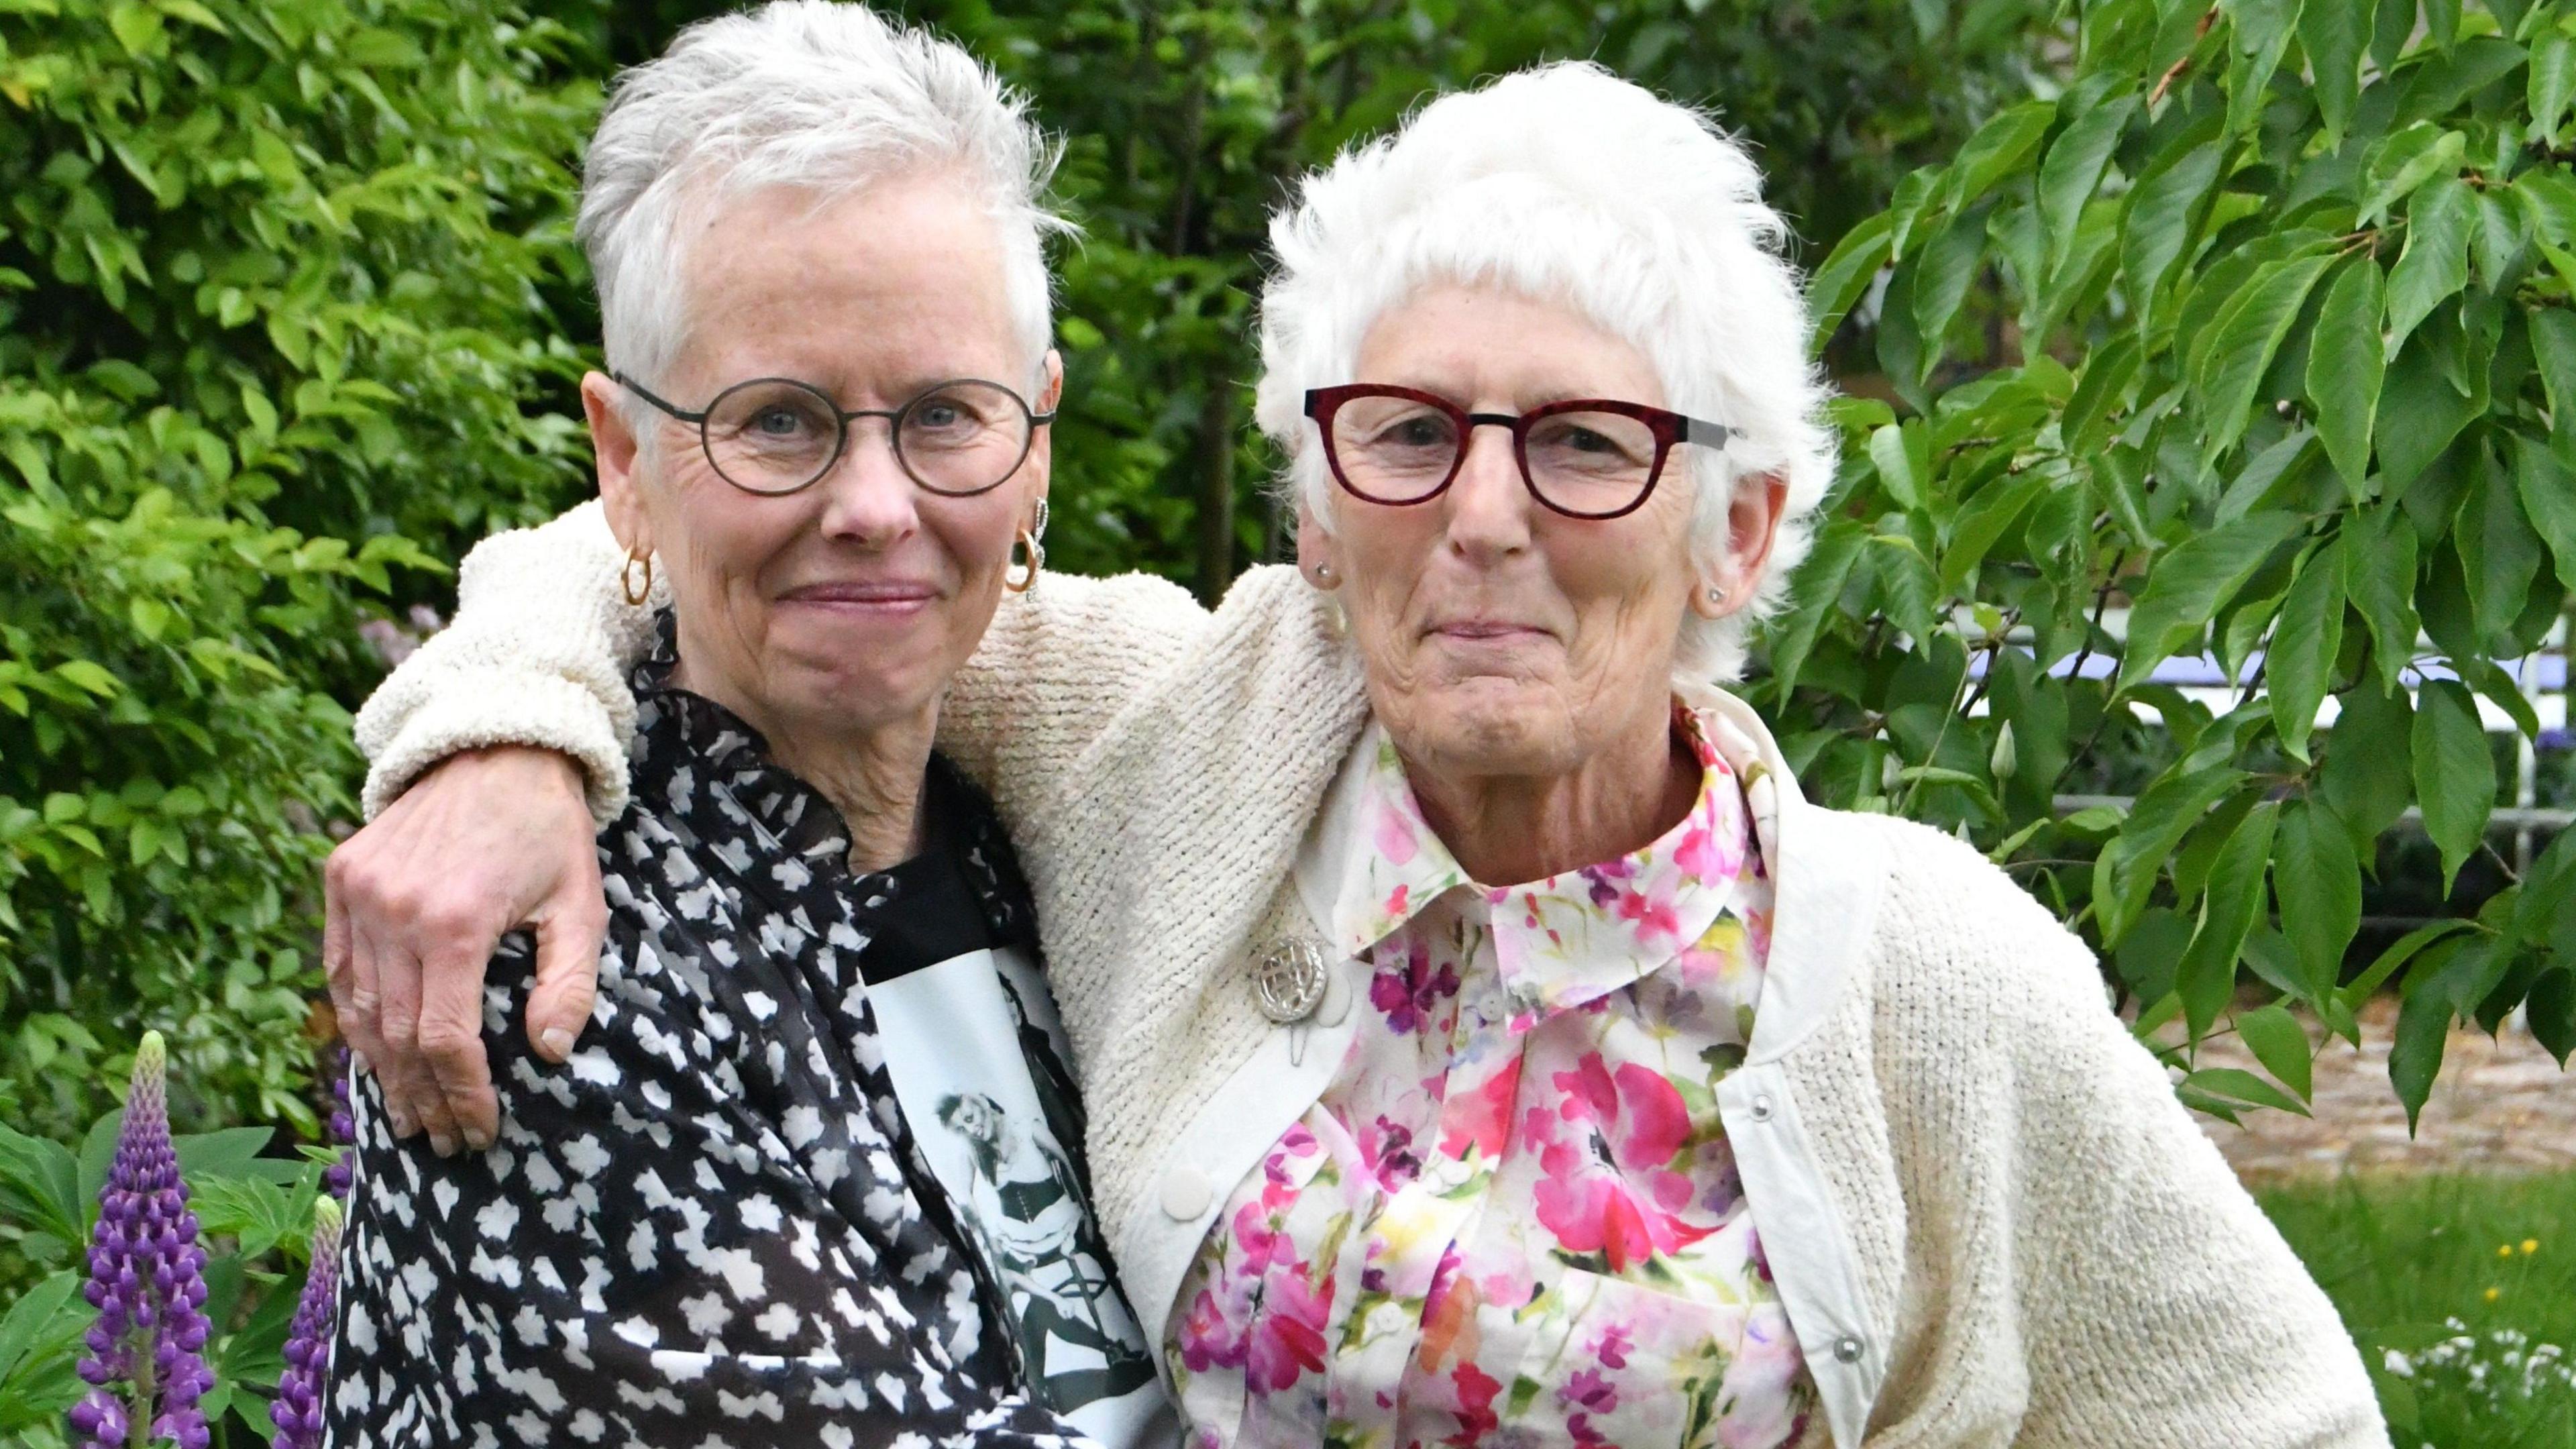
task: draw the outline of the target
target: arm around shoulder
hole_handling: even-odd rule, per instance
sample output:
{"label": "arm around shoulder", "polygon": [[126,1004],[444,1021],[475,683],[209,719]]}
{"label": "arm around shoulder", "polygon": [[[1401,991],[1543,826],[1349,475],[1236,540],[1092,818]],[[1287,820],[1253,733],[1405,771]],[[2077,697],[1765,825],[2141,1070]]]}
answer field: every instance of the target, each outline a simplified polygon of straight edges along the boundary
{"label": "arm around shoulder", "polygon": [[558,750],[581,763],[593,816],[604,823],[624,810],[627,750],[635,709],[626,674],[649,646],[655,607],[666,598],[659,583],[643,606],[626,603],[620,576],[625,560],[595,500],[538,527],[498,533],[477,546],[461,565],[457,616],[389,676],[360,710],[355,734],[371,765],[362,802],[371,819],[419,775],[448,754],[492,745],[519,744]]}

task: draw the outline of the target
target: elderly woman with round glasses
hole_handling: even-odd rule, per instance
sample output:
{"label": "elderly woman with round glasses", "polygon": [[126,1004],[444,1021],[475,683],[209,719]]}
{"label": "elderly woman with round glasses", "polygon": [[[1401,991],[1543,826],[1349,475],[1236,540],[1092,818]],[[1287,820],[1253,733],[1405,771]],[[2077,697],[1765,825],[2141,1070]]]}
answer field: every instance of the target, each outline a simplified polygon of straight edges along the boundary
{"label": "elderly woman with round glasses", "polygon": [[[1169,1441],[1172,1421],[1146,1338],[1118,1292],[1082,1173],[1080,1105],[1037,959],[1028,891],[989,800],[932,746],[946,680],[977,646],[1003,594],[1037,578],[1059,364],[1047,344],[1047,279],[1038,245],[1046,149],[1009,96],[965,53],[851,7],[791,2],[697,27],[621,81],[590,149],[580,218],[617,370],[582,382],[616,566],[603,577],[636,618],[631,747],[612,766],[624,797],[600,839],[590,900],[492,952],[489,995],[434,1024],[479,1048],[485,1016],[502,1111],[492,1123],[431,1122],[434,1152],[396,1139],[412,1126],[392,1077],[361,1083],[357,1158],[327,1412],[335,1444],[1139,1445]],[[568,934],[598,981],[584,1045],[561,1070],[503,1027],[560,973]],[[937,1111],[963,1094],[983,1104],[1026,1157],[1064,1167],[1041,1182],[985,1186],[987,1144]],[[383,939],[339,920],[332,954],[345,985],[394,997]],[[493,676],[476,704],[541,711],[552,698]],[[477,564],[465,583],[478,602],[514,586]]]}
{"label": "elderly woman with round glasses", "polygon": [[[1799,296],[1747,157],[1701,118],[1586,66],[1565,64],[1443,99],[1309,179],[1273,231],[1279,264],[1263,300],[1258,418],[1291,457],[1299,567],[1254,569],[1209,616],[1157,581],[1053,579],[1007,606],[948,692],[941,739],[992,790],[1025,855],[1091,1115],[1090,1158],[1119,1266],[1195,1444],[1201,1445],[2340,1446],[2385,1445],[2366,1375],[2333,1312],[2113,1014],[2081,944],[1971,849],[1931,829],[1808,805],[1759,719],[1713,684],[1740,668],[1746,619],[1776,597],[1833,471]],[[615,552],[587,516],[484,546],[515,607],[467,605],[448,657],[411,666],[364,719],[381,801],[460,744],[505,738],[606,756],[616,735],[599,703],[531,730],[459,695],[469,666],[543,686],[601,676],[647,632],[612,590]],[[544,756],[512,751],[450,764],[411,791],[540,824],[519,846],[478,862],[468,834],[410,829],[352,843],[510,901],[579,894],[579,834]],[[343,899],[382,938],[437,945],[443,932],[399,901]]]}

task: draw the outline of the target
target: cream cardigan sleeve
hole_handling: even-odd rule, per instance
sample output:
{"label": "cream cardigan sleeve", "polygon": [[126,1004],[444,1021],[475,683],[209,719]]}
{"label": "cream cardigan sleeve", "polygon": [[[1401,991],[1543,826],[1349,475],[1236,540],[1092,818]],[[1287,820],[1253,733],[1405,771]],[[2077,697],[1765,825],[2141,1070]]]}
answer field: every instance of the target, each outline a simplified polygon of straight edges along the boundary
{"label": "cream cardigan sleeve", "polygon": [[[494,535],[463,561],[456,618],[391,674],[359,712],[356,739],[372,763],[362,801],[370,819],[436,761],[462,750],[500,743],[559,749],[583,766],[592,814],[603,824],[623,812],[634,707],[627,676],[651,643],[655,610],[672,602],[661,579],[643,607],[626,603],[621,580],[625,557],[594,500],[539,527]],[[1178,663],[1210,618],[1185,590],[1157,577],[1134,574],[1103,580],[1048,573],[1027,594],[1006,594],[976,655],[953,679],[941,715],[940,746],[991,790],[1008,815],[1041,799],[1117,710]]]}
{"label": "cream cardigan sleeve", "polygon": [[2001,1222],[2010,1232],[1968,1255],[1984,1267],[1952,1279],[1935,1316],[2008,1328],[2013,1347],[1989,1363],[1988,1392],[2018,1365],[2027,1395],[2012,1443],[2019,1449],[2133,1445],[2178,1449],[2383,1449],[2387,1442],[2364,1366],[2331,1303],[2175,1096],[2165,1069],[2107,1006],[2096,960],[2051,914],[1974,851],[1938,831],[1892,822],[1887,827],[1908,863],[1896,872],[1885,918],[1914,961],[1881,975],[1891,1039],[1880,1048],[1910,1077],[1910,1105],[1891,1114],[1900,1135],[1946,1146],[1910,1159],[1922,1232],[1971,1244]]}

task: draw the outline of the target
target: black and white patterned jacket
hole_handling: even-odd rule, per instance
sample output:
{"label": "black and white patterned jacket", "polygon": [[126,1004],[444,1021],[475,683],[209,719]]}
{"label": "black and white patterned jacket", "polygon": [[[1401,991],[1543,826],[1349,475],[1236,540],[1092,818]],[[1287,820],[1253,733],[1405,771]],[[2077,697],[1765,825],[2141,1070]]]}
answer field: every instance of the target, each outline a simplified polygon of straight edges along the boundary
{"label": "black and white patterned jacket", "polygon": [[[713,702],[670,687],[666,645],[636,673],[641,704],[628,811],[600,836],[610,921],[592,1024],[563,1068],[536,1059],[519,1029],[533,975],[529,940],[513,936],[496,956],[486,989],[484,1040],[505,1111],[493,1149],[444,1160],[388,1132],[372,1077],[357,1084],[358,1172],[345,1239],[327,1438],[338,1446],[898,1446],[1026,1449],[1086,1442],[1024,1391],[1018,1347],[996,1318],[992,1293],[897,1106],[858,962],[894,902],[890,876],[851,876],[841,821],[817,793],[771,761],[755,733]],[[1029,932],[1027,894],[989,804],[943,760],[934,760],[925,810],[941,809],[994,929]]]}

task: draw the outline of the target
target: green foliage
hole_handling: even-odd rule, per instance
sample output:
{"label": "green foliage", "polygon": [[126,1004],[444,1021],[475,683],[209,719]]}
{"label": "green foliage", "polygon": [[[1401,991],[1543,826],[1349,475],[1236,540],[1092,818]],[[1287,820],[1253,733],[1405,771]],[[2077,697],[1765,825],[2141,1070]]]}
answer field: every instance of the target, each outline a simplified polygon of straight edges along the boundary
{"label": "green foliage", "polygon": [[347,709],[380,667],[359,642],[358,618],[445,583],[443,564],[479,534],[569,501],[580,478],[577,415],[564,410],[576,359],[544,301],[574,278],[566,235],[572,158],[597,101],[596,67],[560,28],[502,6],[397,1],[0,0],[0,1116],[59,1129],[97,1112],[97,1082],[146,1023],[162,1026],[199,1104],[222,1116],[312,1120],[302,1101],[320,822],[351,814]]}
{"label": "green foliage", "polygon": [[[2523,873],[2487,844],[2500,781],[2480,702],[2535,737],[2539,724],[2500,662],[2532,653],[2562,615],[2576,564],[2576,182],[2563,144],[2576,76],[2576,7],[2548,0],[2451,8],[2364,0],[2091,0],[2070,8],[2074,67],[2040,99],[1998,111],[1950,163],[1918,171],[1816,271],[1813,292],[1828,327],[1886,273],[1873,333],[1888,395],[1841,404],[1849,461],[1757,692],[1819,795],[1962,827],[2098,945],[2149,1030],[2181,1020],[2180,1064],[2229,1017],[2271,1075],[2191,1073],[2184,1097],[2219,1113],[2305,1098],[2309,1048],[2277,1008],[2295,1004],[2357,1041],[2356,1003],[2393,981],[2405,994],[2391,1077],[2411,1112],[2421,1107],[2455,1018],[2492,1026],[2525,1000],[2543,1041],[2576,1042],[2576,836],[2562,836]],[[2412,807],[2437,850],[2446,894],[2471,864],[2503,886],[2454,900],[2461,918],[2405,937],[2357,976],[2344,971],[2377,841]],[[2156,681],[2159,664],[2207,653],[2228,681],[2213,700]],[[2093,789],[2124,759],[2134,807],[2063,815],[2058,796]]]}

